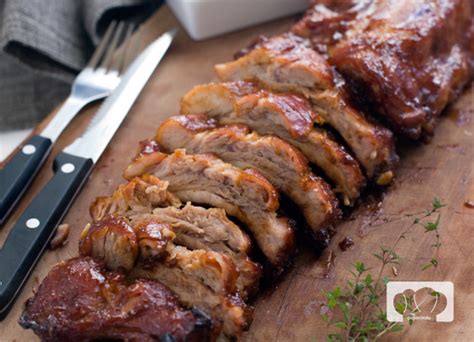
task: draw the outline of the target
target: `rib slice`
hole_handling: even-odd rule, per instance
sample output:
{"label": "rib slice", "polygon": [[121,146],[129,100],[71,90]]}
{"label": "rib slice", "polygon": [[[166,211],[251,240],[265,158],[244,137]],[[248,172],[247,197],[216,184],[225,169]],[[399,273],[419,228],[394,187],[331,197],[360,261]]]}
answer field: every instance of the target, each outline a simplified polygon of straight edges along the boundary
{"label": "rib slice", "polygon": [[54,267],[43,281],[33,297],[28,300],[19,322],[24,329],[31,329],[44,341],[67,341],[117,340],[153,342],[158,339],[164,341],[200,341],[214,339],[211,320],[197,309],[191,311],[183,309],[178,303],[174,294],[165,286],[154,280],[137,279],[129,284],[122,273],[106,271],[103,264],[99,263],[88,257],[71,259],[60,263]]}
{"label": "rib slice", "polygon": [[[227,256],[233,261],[239,272],[236,284],[238,292],[241,298],[246,299],[251,295],[255,294],[258,288],[259,280],[262,273],[262,269],[260,265],[250,260],[246,251],[241,249],[230,241],[232,237],[227,230],[220,230],[226,226],[218,224],[222,220],[218,217],[222,215],[228,220],[224,212],[219,209],[207,209],[200,207],[193,206],[188,203],[183,209],[179,209],[171,207],[155,209],[150,216],[169,223],[176,234],[176,239],[173,241],[178,245],[184,246],[191,250],[201,249],[208,251],[215,251],[223,254]],[[132,218],[132,222],[145,218],[149,215],[139,215]],[[226,225],[234,225],[231,221],[225,222]],[[240,230],[236,225],[235,227]]]}
{"label": "rib slice", "polygon": [[79,243],[79,250],[81,255],[86,256],[92,256],[105,262],[110,270],[131,271],[135,264],[139,251],[139,247],[135,231],[131,226],[127,220],[120,216],[114,215],[106,215],[104,219],[95,223],[86,225],[85,229],[82,231]]}
{"label": "rib slice", "polygon": [[[147,217],[132,227],[136,235],[135,240],[130,244],[139,246],[138,264],[134,266],[130,274],[131,278],[138,277],[151,278],[157,280],[162,279],[164,284],[176,293],[181,303],[188,307],[196,306],[201,308],[217,319],[221,319],[223,324],[223,333],[227,336],[238,336],[248,324],[247,319],[248,311],[244,303],[240,301],[236,291],[236,282],[238,271],[231,259],[224,255],[213,251],[195,250],[191,251],[184,247],[175,245],[173,241],[175,237],[170,225],[162,222],[155,218]],[[105,243],[101,237],[111,230],[117,231],[115,225],[118,220],[122,220],[121,225],[127,224],[126,219],[117,217],[113,221],[106,217],[104,221],[95,224],[103,234],[97,234],[97,229],[87,229],[82,235],[82,239],[95,246],[89,249],[83,248],[87,244],[81,244],[81,254],[105,261],[108,267],[113,267],[107,261],[120,259],[124,254],[121,250],[114,248],[104,248],[104,252],[96,253]],[[152,276],[140,273],[142,269],[154,271]],[[197,295],[196,290],[205,292],[204,298]],[[186,298],[182,293],[183,288],[190,292]],[[195,285],[195,291],[189,291],[189,284]],[[209,299],[210,303],[202,302],[203,298]],[[104,259],[103,253],[108,254]],[[234,301],[228,299],[236,297]]]}
{"label": "rib slice", "polygon": [[300,152],[284,141],[274,136],[260,136],[256,133],[250,133],[247,126],[239,125],[234,125],[223,127],[217,127],[216,122],[203,115],[192,115],[188,116],[175,116],[164,121],[158,129],[155,138],[158,144],[168,151],[183,148],[189,153],[214,153],[222,160],[243,169],[252,168],[262,173],[276,188],[289,196],[301,209],[311,229],[316,233],[327,225],[333,222],[339,213],[336,199],[326,182],[314,175],[308,168],[306,159]]}
{"label": "rib slice", "polygon": [[[170,225],[173,232],[176,236],[174,240],[175,244],[184,246],[191,250],[200,249],[219,252],[230,257],[239,270],[239,275],[237,281],[237,288],[241,297],[245,299],[256,292],[262,271],[260,265],[250,260],[248,256],[251,250],[251,243],[249,238],[238,226],[228,219],[223,209],[215,208],[208,209],[187,203],[184,207],[160,207],[164,202],[154,202],[152,206],[148,208],[148,203],[141,201],[146,193],[156,193],[156,188],[160,188],[162,192],[167,192],[168,184],[151,175],[133,178],[128,184],[119,186],[112,196],[98,198],[91,206],[92,218],[94,222],[104,221],[107,215],[120,215],[126,217],[132,225],[148,218],[155,218]],[[158,194],[162,199],[172,195]],[[134,184],[142,184],[139,188]],[[141,209],[149,208],[145,211]]]}
{"label": "rib slice", "polygon": [[277,269],[284,267],[292,253],[294,246],[294,234],[287,218],[278,216],[277,211],[279,207],[278,195],[274,187],[262,176],[255,170],[242,170],[224,162],[212,155],[187,155],[184,150],[177,150],[170,155],[157,151],[149,153],[140,153],[124,172],[124,177],[128,179],[148,173],[169,182],[168,190],[174,194],[183,201],[189,201],[222,208],[230,215],[235,217],[248,226],[260,248],[268,259]]}
{"label": "rib slice", "polygon": [[159,207],[169,207],[167,206],[180,207],[183,203],[174,195],[168,191],[168,183],[150,175],[145,175],[134,178],[125,184],[121,184],[111,197],[98,197],[91,204],[89,209],[91,218],[95,221],[102,219],[108,214],[118,213],[125,214],[129,211],[132,213],[147,213],[151,212],[152,208]]}
{"label": "rib slice", "polygon": [[[196,277],[202,277],[202,281],[216,292],[234,294],[236,290],[236,279],[239,273],[232,261],[226,256],[217,252],[200,250],[191,251],[184,247],[176,246],[173,242],[176,236],[169,225],[152,216],[144,217],[132,226],[126,218],[116,215],[106,217],[102,220],[86,227],[82,233],[79,248],[81,255],[94,257],[105,262],[108,268],[116,270],[122,268],[128,271],[132,270],[137,259],[152,263],[156,261],[174,264],[187,269],[189,274]],[[127,265],[131,262],[131,268],[118,267],[116,265]],[[115,242],[120,241],[120,243],[109,243],[109,241]],[[195,274],[196,270],[200,274]]]}
{"label": "rib slice", "polygon": [[214,319],[221,318],[223,326],[222,331],[223,335],[229,338],[238,338],[244,330],[248,329],[250,324],[251,312],[251,308],[244,305],[240,298],[220,295],[215,293],[208,287],[204,285],[197,279],[188,277],[185,272],[178,268],[167,264],[160,264],[148,265],[138,264],[129,275],[133,278],[142,278],[158,280],[170,288],[177,296],[182,305],[190,307],[197,307],[202,310],[211,314]]}
{"label": "rib slice", "polygon": [[369,177],[385,174],[378,181],[386,181],[393,176],[393,165],[397,160],[394,148],[392,133],[383,127],[370,122],[347,102],[342,86],[343,81],[331,68],[324,58],[311,48],[308,41],[289,33],[268,39],[264,38],[247,54],[232,62],[216,65],[215,69],[221,80],[228,81],[244,80],[249,81],[257,81],[266,87],[280,91],[293,91],[309,98],[319,115],[339,132],[353,151],[359,161],[364,167]]}
{"label": "rib slice", "polygon": [[416,140],[423,134],[432,134],[437,116],[450,101],[452,101],[473,76],[474,67],[474,23],[472,19],[474,12],[474,2],[465,0],[435,1],[429,0],[347,1],[343,7],[340,0],[330,0],[323,3],[315,2],[302,20],[293,27],[292,31],[299,35],[310,38],[314,47],[328,54],[329,62],[337,68],[351,84],[356,96],[363,94],[363,98],[377,110],[377,114],[386,120],[394,129]]}
{"label": "rib slice", "polygon": [[181,113],[186,114],[205,114],[217,120],[223,124],[244,124],[261,134],[275,135],[285,140],[300,150],[308,160],[322,169],[325,173],[336,185],[335,191],[343,194],[343,203],[350,206],[359,196],[360,190],[366,182],[357,161],[340,145],[334,141],[326,131],[313,125],[313,121],[320,121],[307,100],[301,97],[290,94],[277,94],[264,90],[260,90],[251,82],[238,81],[225,83],[213,83],[196,86],[181,99]]}

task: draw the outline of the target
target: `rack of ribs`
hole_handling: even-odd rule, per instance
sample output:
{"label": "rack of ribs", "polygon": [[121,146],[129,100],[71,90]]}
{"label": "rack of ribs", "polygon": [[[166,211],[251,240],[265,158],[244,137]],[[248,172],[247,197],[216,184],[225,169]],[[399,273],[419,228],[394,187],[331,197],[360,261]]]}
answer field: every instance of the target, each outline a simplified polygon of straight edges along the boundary
{"label": "rack of ribs", "polygon": [[289,33],[269,38],[264,37],[246,54],[234,61],[216,65],[215,69],[220,79],[224,81],[255,81],[268,88],[279,91],[301,94],[310,100],[316,112],[322,117],[324,121],[338,131],[352,150],[369,177],[376,177],[379,182],[385,183],[393,177],[393,169],[398,159],[395,152],[392,132],[380,125],[372,122],[348,102],[342,78],[334,71],[324,58],[310,47],[309,41]]}
{"label": "rack of ribs", "polygon": [[393,0],[344,1],[330,0],[323,4],[316,0],[302,20],[293,27],[292,31],[300,36],[310,38],[314,48],[327,55],[329,63],[335,66],[350,84],[355,99],[369,98],[368,102],[380,118],[398,132],[415,139],[424,134],[432,134],[438,116],[448,103],[454,99],[473,76],[474,70],[474,5],[472,1],[460,0],[407,0],[403,1]]}
{"label": "rack of ribs", "polygon": [[170,183],[167,189],[184,202],[188,201],[212,206],[224,209],[228,215],[234,216],[248,227],[261,250],[275,268],[282,270],[290,259],[294,249],[294,232],[288,219],[278,214],[279,204],[278,193],[271,183],[257,171],[252,169],[243,170],[224,162],[213,155],[209,154],[190,155],[183,150],[177,150],[170,154],[166,154],[159,151],[148,151],[141,151],[131,164],[124,170],[124,178],[129,179],[146,174],[151,174]]}
{"label": "rack of ribs", "polygon": [[309,161],[321,169],[335,184],[335,191],[342,194],[344,205],[351,205],[358,197],[365,183],[364,177],[358,163],[344,147],[333,139],[330,133],[314,124],[323,120],[312,110],[310,103],[305,98],[289,93],[274,93],[270,91],[259,89],[254,83],[239,81],[224,83],[215,83],[199,85],[190,90],[181,100],[181,114],[205,114],[223,124],[244,124],[256,132],[263,135],[274,135],[286,141],[301,151]]}
{"label": "rack of ribs", "polygon": [[[295,250],[295,239],[291,219],[281,214],[279,194],[285,195],[298,206],[316,239],[326,244],[330,236],[328,228],[340,217],[339,198],[344,206],[352,206],[359,200],[366,184],[388,185],[393,179],[398,159],[395,149],[395,137],[385,124],[401,135],[416,139],[432,134],[439,113],[474,76],[474,2],[461,0],[314,0],[304,17],[287,33],[268,38],[260,37],[237,54],[233,61],[216,65],[215,71],[222,82],[198,85],[185,94],[180,103],[180,114],[167,119],[158,127],[155,138],[141,142],[139,152],[123,172],[126,180],[110,196],[98,197],[90,206],[91,223],[87,224],[80,237],[79,250],[81,257],[62,262],[52,269],[34,296],[27,303],[19,324],[32,330],[45,341],[112,339],[151,341],[222,341],[238,339],[251,323],[252,306],[248,303],[255,295],[267,264],[272,275],[279,275],[289,265]],[[252,240],[263,254],[253,253]]]}
{"label": "rack of ribs", "polygon": [[269,136],[260,136],[256,133],[250,133],[248,127],[241,125],[231,125],[224,127],[217,127],[216,122],[204,116],[192,115],[190,116],[175,116],[164,121],[157,130],[155,137],[158,144],[168,152],[183,148],[189,153],[198,154],[213,153],[222,160],[243,169],[254,168],[268,179],[278,190],[284,193],[300,207],[309,226],[316,235],[321,229],[334,222],[339,213],[336,199],[328,184],[312,173],[307,165],[306,158],[297,150],[280,138]]}

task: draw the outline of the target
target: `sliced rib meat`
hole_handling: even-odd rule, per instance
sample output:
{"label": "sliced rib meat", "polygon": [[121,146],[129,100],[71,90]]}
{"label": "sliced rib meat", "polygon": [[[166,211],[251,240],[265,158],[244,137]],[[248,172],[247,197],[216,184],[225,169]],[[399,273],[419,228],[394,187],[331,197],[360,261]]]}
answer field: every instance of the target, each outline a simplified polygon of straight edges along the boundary
{"label": "sliced rib meat", "polygon": [[[259,280],[262,273],[262,269],[260,265],[250,260],[246,251],[241,249],[228,239],[234,238],[228,231],[229,222],[222,224],[221,215],[228,221],[223,211],[219,209],[207,209],[200,207],[193,206],[189,203],[182,209],[177,209],[172,207],[155,209],[152,214],[143,214],[131,217],[132,222],[149,217],[156,218],[170,224],[176,236],[174,242],[178,245],[184,246],[192,250],[200,249],[208,251],[215,251],[223,254],[227,256],[233,261],[239,272],[236,285],[240,296],[245,299],[254,294],[258,288]],[[229,224],[234,224],[230,220]],[[236,225],[235,227],[240,230]]]}
{"label": "sliced rib meat", "polygon": [[[176,236],[173,232],[171,226],[155,217],[148,216],[143,218],[132,226],[123,216],[106,216],[103,220],[86,227],[82,233],[79,247],[81,255],[94,257],[105,262],[110,269],[122,268],[127,271],[131,271],[135,264],[136,258],[148,263],[162,262],[188,269],[188,273],[197,278],[201,278],[205,285],[211,287],[215,292],[235,294],[236,290],[236,279],[238,275],[238,271],[232,261],[226,256],[217,252],[200,250],[191,251],[184,247],[176,246],[173,242]],[[131,265],[131,267],[125,267],[122,265]]]}
{"label": "sliced rib meat", "polygon": [[360,2],[345,1],[347,6],[339,6],[340,0],[329,0],[325,4],[315,3],[305,16],[292,30],[299,35],[311,38],[315,47],[327,51],[329,62],[335,66],[351,84],[356,97],[363,97],[376,108],[379,115],[391,124],[394,129],[416,140],[424,133],[432,134],[437,116],[474,76],[474,5],[472,1],[460,0],[371,0]]}
{"label": "sliced rib meat", "polygon": [[[220,252],[230,257],[239,270],[239,276],[237,280],[237,287],[242,298],[246,299],[250,294],[254,294],[257,289],[262,270],[260,265],[250,260],[248,256],[251,250],[251,243],[249,238],[236,224],[229,220],[223,209],[215,208],[204,208],[187,203],[184,207],[161,207],[164,202],[154,202],[149,209],[148,203],[140,202],[149,187],[153,189],[157,187],[166,192],[168,184],[151,175],[146,175],[130,180],[131,184],[142,184],[141,188],[127,184],[119,186],[112,196],[99,198],[91,206],[92,220],[98,222],[102,220],[108,215],[120,215],[126,217],[132,225],[146,218],[152,217],[169,224],[176,236],[173,243],[184,246],[192,250],[197,249]],[[169,197],[165,194],[161,194],[162,198]],[[148,207],[147,211],[141,210]],[[126,269],[124,265],[119,265]]]}
{"label": "sliced rib meat", "polygon": [[[155,217],[147,217],[134,224],[132,230],[136,233],[135,240],[129,239],[122,239],[129,242],[132,246],[139,245],[138,265],[133,266],[130,276],[150,278],[158,280],[162,279],[163,283],[176,293],[180,302],[186,306],[197,306],[211,314],[214,318],[222,320],[223,326],[223,333],[227,336],[238,336],[247,325],[247,309],[244,303],[238,300],[236,282],[238,275],[238,270],[230,258],[223,254],[217,252],[201,250],[191,250],[173,243],[175,236],[171,230],[171,226],[160,221]],[[97,254],[97,251],[104,245],[102,235],[96,234],[97,230],[89,229],[82,234],[82,240],[92,244],[92,248],[84,248],[85,244],[81,244],[81,255],[90,256],[105,261],[108,267],[112,267],[116,264],[108,265],[110,260],[118,260],[124,256],[123,250],[115,248],[105,248]],[[127,224],[124,218],[112,220],[106,217],[100,226],[100,231],[117,230],[115,226],[118,220],[122,220],[121,225]],[[195,288],[194,292],[188,290],[191,283]],[[154,270],[149,276],[144,270]],[[204,292],[201,297],[196,291]],[[122,232],[128,235],[128,230]],[[236,297],[234,301],[228,299]],[[120,247],[127,250],[131,248]],[[203,300],[209,300],[209,304]],[[184,295],[185,291],[190,293]]]}
{"label": "sliced rib meat", "polygon": [[137,176],[149,173],[169,182],[168,190],[174,194],[183,201],[189,201],[222,208],[230,215],[235,217],[248,226],[263,253],[275,267],[283,267],[291,256],[294,246],[294,234],[287,218],[278,216],[279,201],[276,190],[268,181],[255,170],[242,170],[224,162],[212,155],[187,155],[184,150],[176,150],[173,154],[169,155],[157,151],[145,154],[141,153],[126,169],[124,173],[125,178],[130,179]]}
{"label": "sliced rib meat", "polygon": [[42,282],[34,296],[28,300],[19,322],[24,329],[31,329],[44,341],[63,341],[118,340],[151,342],[157,340],[172,341],[201,341],[213,339],[210,319],[198,310],[185,310],[179,305],[174,294],[166,287],[157,281],[141,279],[128,283],[122,273],[105,271],[104,265],[86,257],[71,259],[56,265]]}
{"label": "sliced rib meat", "polygon": [[168,151],[183,148],[189,153],[214,153],[222,160],[243,169],[252,168],[262,173],[276,188],[284,193],[300,207],[310,228],[316,232],[330,224],[337,218],[339,211],[336,199],[327,183],[320,178],[315,176],[309,169],[306,158],[297,150],[281,139],[273,136],[260,136],[256,133],[250,133],[247,126],[239,125],[232,125],[224,127],[217,127],[216,122],[203,115],[191,115],[189,116],[175,116],[164,121],[158,129],[155,137],[158,144]]}
{"label": "sliced rib meat", "polygon": [[369,177],[385,173],[381,179],[386,180],[393,175],[393,166],[398,159],[395,153],[392,133],[383,127],[370,122],[360,112],[356,110],[348,103],[341,85],[343,81],[331,68],[324,58],[311,48],[308,41],[292,34],[284,34],[268,39],[264,39],[260,42],[247,54],[232,62],[216,65],[215,69],[221,80],[228,81],[243,80],[256,81],[267,87],[280,91],[292,91],[302,94],[310,99],[314,107],[324,120],[338,131],[353,151],[359,161],[364,167]]}
{"label": "sliced rib meat", "polygon": [[325,173],[336,185],[335,191],[343,194],[344,204],[349,205],[358,198],[365,181],[359,165],[345,149],[330,137],[327,131],[317,127],[313,127],[313,122],[319,120],[308,101],[301,97],[290,94],[278,94],[263,90],[259,90],[253,83],[240,81],[224,83],[213,83],[196,86],[181,99],[181,113],[186,114],[205,114],[216,119],[223,124],[242,123],[261,134],[269,134],[278,136],[299,149],[309,161],[321,168]]}
{"label": "sliced rib meat", "polygon": [[139,248],[135,231],[130,225],[128,221],[121,216],[113,215],[106,215],[103,220],[87,225],[81,234],[79,245],[80,254],[84,256],[92,256],[104,261],[107,265],[109,269],[116,270],[130,271],[134,266],[138,256]]}
{"label": "sliced rib meat", "polygon": [[159,180],[159,179],[150,175],[144,175],[141,177],[136,177],[125,184],[121,184],[111,197],[98,197],[91,204],[89,210],[91,218],[95,221],[100,220],[108,214],[119,213],[124,214],[128,211],[145,213],[149,213],[154,207],[165,207],[170,206],[179,207],[182,203],[177,197],[167,190],[168,186],[168,182]]}
{"label": "sliced rib meat", "polygon": [[197,307],[204,311],[209,313],[215,319],[221,318],[223,327],[222,333],[228,338],[233,337],[239,337],[243,331],[247,329],[250,324],[251,316],[251,308],[246,306],[238,297],[225,296],[214,292],[197,279],[189,276],[181,269],[167,264],[161,264],[147,265],[139,264],[133,270],[131,274],[131,278],[142,278],[158,280],[170,288],[177,296],[179,300],[184,306]]}

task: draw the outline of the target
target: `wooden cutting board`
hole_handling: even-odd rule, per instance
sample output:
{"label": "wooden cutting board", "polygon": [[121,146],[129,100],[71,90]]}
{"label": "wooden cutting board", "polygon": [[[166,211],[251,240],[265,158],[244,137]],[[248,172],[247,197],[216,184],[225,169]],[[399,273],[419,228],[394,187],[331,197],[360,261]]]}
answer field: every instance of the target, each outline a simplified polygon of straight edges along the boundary
{"label": "wooden cutting board", "polygon": [[[405,215],[427,209],[435,195],[448,205],[443,211],[441,222],[441,237],[440,264],[437,271],[420,271],[420,265],[430,260],[432,237],[417,229],[400,244],[398,252],[403,257],[397,278],[390,272],[389,277],[396,280],[429,280],[452,281],[454,285],[454,319],[453,323],[417,322],[400,334],[394,334],[389,340],[445,341],[449,340],[466,341],[474,339],[474,211],[463,204],[468,200],[474,200],[474,119],[474,90],[472,86],[444,115],[436,131],[435,139],[430,144],[416,144],[398,149],[402,159],[395,183],[386,191],[379,205],[362,205],[356,211],[355,218],[338,225],[338,232],[328,248],[319,259],[309,247],[301,245],[293,267],[278,281],[267,286],[261,293],[255,303],[254,321],[243,340],[268,341],[302,341],[325,340],[329,327],[320,319],[321,291],[342,285],[349,275],[349,268],[358,259],[370,266],[378,265],[372,254],[381,245],[388,246],[409,223]],[[261,34],[278,34],[288,29],[297,18],[288,18],[202,42],[192,42],[183,30],[160,65],[92,173],[89,180],[75,201],[64,221],[72,226],[68,244],[61,249],[45,252],[28,281],[9,316],[0,325],[0,341],[36,341],[36,337],[31,331],[23,330],[17,323],[24,304],[54,264],[77,255],[77,243],[80,232],[89,219],[88,210],[89,204],[96,196],[109,194],[123,181],[121,173],[136,151],[138,141],[153,136],[155,130],[164,118],[178,113],[179,98],[194,85],[215,80],[212,65],[232,59],[232,54]],[[163,8],[146,23],[142,30],[144,44],[177,22],[167,8]],[[10,227],[28,203],[52,175],[50,158],[15,213],[0,233],[0,245],[4,241]],[[92,106],[79,115],[63,134],[54,149],[53,156],[80,134],[97,107]],[[344,252],[337,245],[345,237],[353,238],[354,248]],[[326,267],[329,254],[335,257],[331,267]],[[37,130],[44,126],[44,121]]]}

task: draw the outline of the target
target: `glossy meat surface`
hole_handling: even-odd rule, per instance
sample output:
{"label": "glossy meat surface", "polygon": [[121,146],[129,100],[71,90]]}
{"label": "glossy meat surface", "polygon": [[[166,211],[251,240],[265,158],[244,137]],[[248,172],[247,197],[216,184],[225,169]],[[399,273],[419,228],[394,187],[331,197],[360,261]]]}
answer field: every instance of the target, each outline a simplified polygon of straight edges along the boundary
{"label": "glossy meat surface", "polygon": [[241,80],[258,82],[266,88],[281,92],[294,92],[308,98],[316,112],[323,118],[325,123],[333,127],[341,136],[352,150],[370,178],[375,177],[379,183],[380,175],[385,179],[393,177],[393,169],[398,159],[395,151],[392,133],[382,126],[372,122],[349,102],[343,79],[336,73],[322,56],[311,48],[308,40],[288,33],[262,40],[247,54],[231,62],[216,65],[215,70],[221,80],[226,81],[234,81]]}
{"label": "glossy meat surface", "polygon": [[139,248],[137,238],[135,232],[127,220],[120,216],[115,215],[105,216],[103,220],[92,224],[88,224],[81,234],[81,238],[79,242],[79,250],[81,255],[88,256],[93,256],[105,261],[109,269],[115,270],[130,271],[133,267],[138,256]]}
{"label": "glossy meat surface", "polygon": [[[182,147],[190,153],[214,153],[222,160],[243,169],[254,168],[260,172],[280,191],[285,194],[299,206],[311,230],[315,233],[333,223],[339,214],[338,203],[328,184],[310,171],[305,157],[296,149],[282,139],[272,136],[261,136],[256,133],[251,133],[247,126],[241,125],[230,125],[223,127],[219,127],[203,115],[173,116],[165,121],[158,128],[155,138],[160,145],[169,152]],[[196,127],[198,122],[202,123]]]}
{"label": "glossy meat surface", "polygon": [[[131,229],[135,234],[135,240],[128,238],[129,230],[117,229],[117,225],[125,226],[126,218],[108,217],[95,224],[102,232],[115,231],[115,239],[128,242],[130,246],[123,244],[106,246],[101,235],[97,235],[97,230],[86,228],[81,237],[82,241],[87,241],[93,248],[81,249],[81,255],[104,261],[108,268],[112,268],[117,264],[124,264],[123,258],[128,259],[128,252],[131,246],[139,245],[139,252],[137,258],[137,262],[128,274],[131,278],[142,277],[156,279],[170,288],[176,295],[180,303],[188,307],[197,306],[212,316],[216,322],[222,322],[223,333],[227,336],[238,336],[247,325],[247,309],[245,305],[240,299],[237,292],[237,281],[239,274],[239,270],[229,257],[224,254],[218,252],[199,249],[192,250],[174,244],[175,235],[170,225],[161,221],[158,216],[148,215],[143,215],[136,219]],[[153,271],[150,275],[143,273],[144,269]],[[200,297],[196,291],[203,293]],[[239,301],[230,301],[234,298]],[[121,232],[125,238],[120,237]],[[195,291],[189,290],[194,287]]]}
{"label": "glossy meat surface", "polygon": [[[95,227],[106,227],[107,217],[112,214],[115,220],[120,220],[116,215],[123,216],[122,220],[128,227],[149,218],[154,218],[170,225],[172,231],[175,235],[174,244],[186,247],[191,250],[200,249],[222,253],[230,257],[239,270],[237,285],[240,296],[244,299],[257,290],[262,269],[260,265],[250,260],[248,256],[251,250],[251,242],[247,234],[228,218],[224,210],[217,208],[205,208],[188,203],[183,207],[160,207],[161,202],[155,202],[150,207],[144,202],[143,193],[152,193],[158,185],[163,191],[167,191],[167,183],[149,175],[145,175],[139,178],[132,179],[128,184],[120,185],[111,197],[99,197],[91,206],[92,219],[95,223],[84,231],[80,244],[80,251],[89,255],[96,244],[92,243],[92,238],[96,239],[96,233],[88,232]],[[132,250],[135,239],[125,239],[129,235],[126,231],[119,229],[125,233],[118,241],[130,241],[130,246],[121,249],[122,253]],[[116,263],[121,266],[130,264],[127,257],[120,255]],[[111,231],[104,231],[99,235],[106,236],[114,233],[117,229],[112,227]],[[101,250],[96,253],[105,257],[105,246],[99,244]],[[129,191],[130,187],[140,191]],[[141,184],[139,189],[133,184]],[[126,255],[133,257],[130,252]]]}
{"label": "glossy meat surface", "polygon": [[124,171],[125,178],[129,179],[149,173],[161,179],[169,182],[169,190],[183,201],[209,205],[215,207],[224,209],[228,215],[234,216],[247,226],[264,254],[276,269],[284,268],[291,257],[294,249],[294,233],[288,218],[278,215],[279,204],[278,193],[271,183],[258,172],[252,169],[243,170],[224,162],[211,154],[187,154],[184,150],[180,149],[169,155],[158,151],[147,154],[141,153]]}
{"label": "glossy meat surface", "polygon": [[275,93],[265,90],[258,89],[253,83],[238,81],[237,82],[217,83],[204,84],[196,86],[182,97],[181,104],[181,114],[205,114],[223,124],[244,124],[261,135],[274,135],[286,141],[301,151],[310,162],[318,166],[335,184],[335,191],[343,194],[343,204],[349,205],[358,198],[361,189],[366,182],[358,163],[342,145],[335,141],[325,129],[315,126],[314,123],[322,120],[312,109],[310,102],[305,98],[288,93]]}
{"label": "glossy meat surface", "polygon": [[70,259],[55,266],[44,280],[36,293],[27,303],[19,324],[25,328],[30,328],[44,341],[87,341],[108,339],[130,341],[203,341],[211,339],[211,321],[203,315],[194,315],[191,311],[181,308],[172,292],[158,281],[138,279],[128,284],[121,273],[105,271],[104,266],[89,257]]}
{"label": "glossy meat surface", "polygon": [[312,39],[315,48],[328,55],[330,63],[334,65],[349,82],[356,99],[369,97],[368,105],[373,105],[381,118],[398,131],[414,139],[419,138],[423,133],[432,134],[436,118],[446,105],[456,97],[466,83],[473,77],[474,67],[474,3],[469,0],[368,0],[357,2],[333,0],[333,1],[315,1],[313,6],[302,20],[293,27],[293,32]]}

